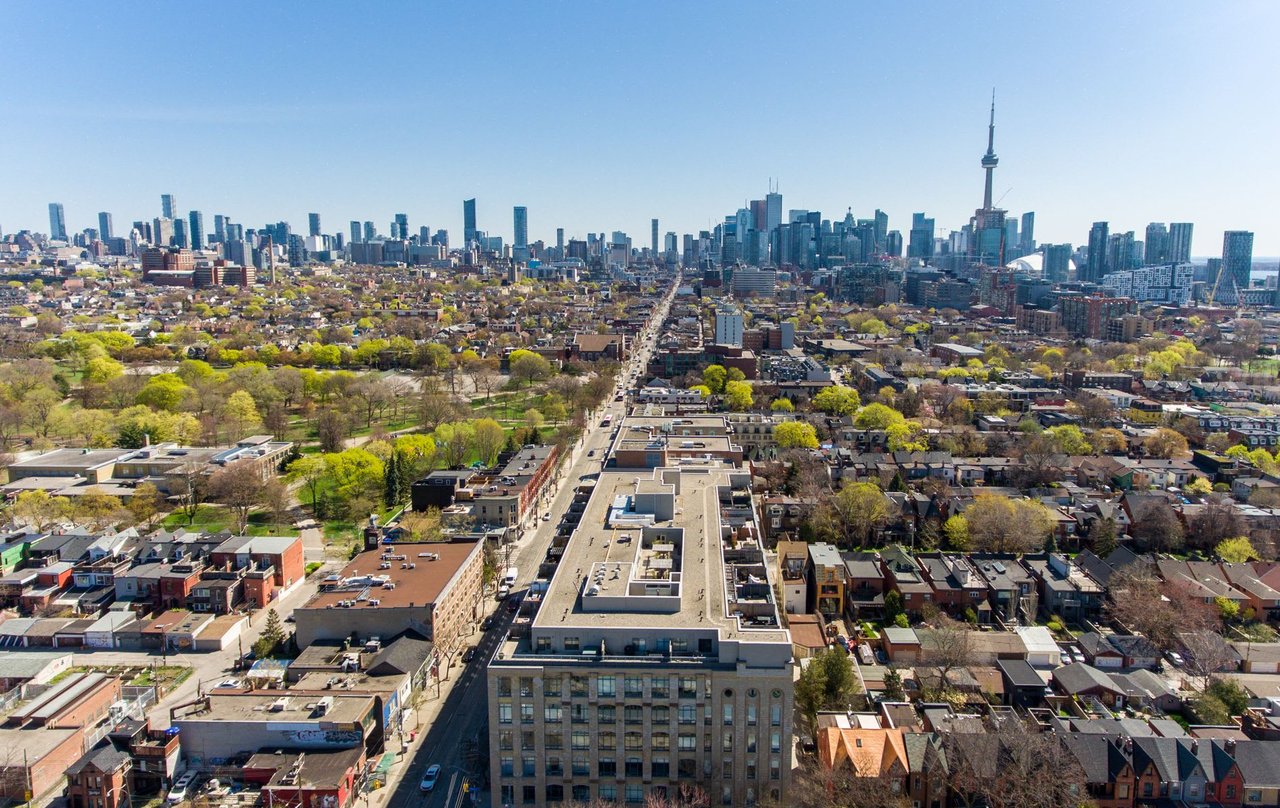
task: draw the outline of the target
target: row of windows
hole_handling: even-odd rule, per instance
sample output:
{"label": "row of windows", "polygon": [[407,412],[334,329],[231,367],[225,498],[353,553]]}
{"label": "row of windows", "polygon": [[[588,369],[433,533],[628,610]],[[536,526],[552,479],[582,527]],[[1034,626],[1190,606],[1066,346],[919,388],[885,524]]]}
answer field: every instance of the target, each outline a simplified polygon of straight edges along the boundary
{"label": "row of windows", "polygon": [[[622,794],[624,804],[637,805],[644,803],[647,797],[643,785],[625,785]],[[558,784],[546,785],[545,794],[546,802],[555,804],[565,801],[566,791],[565,786]],[[597,789],[600,802],[613,803],[619,799],[618,787],[614,785],[603,784]],[[591,787],[586,785],[573,785],[569,793],[575,802],[586,803],[591,802]],[[521,800],[520,804],[529,805],[537,803],[537,790],[535,786],[526,785],[520,788]],[[503,785],[501,789],[501,800],[503,805],[514,805],[516,801],[516,787],[512,785]],[[733,786],[726,785],[722,788],[721,805],[729,806],[733,804]],[[757,798],[755,788],[747,788],[746,793],[746,801],[748,805],[755,805]],[[666,796],[666,787],[657,786],[652,789],[652,795],[656,798],[660,799]],[[780,799],[780,789],[771,789],[770,796],[775,803]]]}
{"label": "row of windows", "polygon": [[[646,776],[644,759],[637,757],[628,757],[623,760],[621,771],[614,757],[601,757],[596,763],[596,776],[602,778],[623,776],[629,778],[669,778],[690,779],[699,777],[697,761],[692,758],[678,758],[674,775],[669,757],[665,755],[654,755],[648,764],[649,772]],[[517,760],[512,756],[500,756],[500,775],[506,778],[535,777],[539,775],[539,759],[531,754],[520,757],[517,773]],[[550,756],[545,759],[542,773],[550,777],[563,777],[566,773],[563,759],[557,756]],[[571,760],[569,772],[574,777],[591,777],[591,764],[585,757],[576,756]],[[757,781],[759,774],[755,759],[747,759],[742,767],[746,781]],[[734,780],[735,760],[727,757],[722,760],[721,777],[725,780]],[[781,773],[780,758],[774,757],[769,760],[768,780],[780,781]],[[705,779],[713,774],[712,759],[704,758],[701,776]]]}
{"label": "row of windows", "polygon": [[[588,697],[591,693],[590,686],[594,677],[596,697],[609,698],[621,695],[625,698],[642,698],[646,696],[663,699],[671,698],[673,694],[679,698],[711,698],[711,678],[691,676],[672,677],[666,676],[630,676],[600,675],[595,677],[574,674],[567,677],[549,676],[542,681],[542,694],[546,697],[559,698],[567,691],[571,697]],[[534,695],[534,677],[498,677],[497,688],[499,696],[510,696],[517,692],[525,699]],[[747,693],[748,698],[758,698],[758,692],[751,688]],[[781,690],[773,690],[773,698],[782,698]],[[725,690],[725,698],[732,698],[733,690]],[[640,653],[644,653],[643,642],[637,639]]]}
{"label": "row of windows", "polygon": [[[622,734],[624,747],[627,751],[641,751],[646,749],[665,751],[672,748],[672,734],[667,732],[642,733],[638,732],[627,732]],[[574,731],[570,736],[570,748],[574,750],[615,750],[618,745],[618,732],[604,731],[593,734],[585,731]],[[682,732],[675,735],[676,747],[681,751],[695,751],[699,746],[699,734]],[[527,730],[520,734],[520,748],[525,751],[535,751],[539,733]],[[515,736],[513,730],[499,730],[499,750],[508,751],[514,750]],[[563,749],[564,738],[561,734],[542,735],[544,749],[551,751]],[[741,745],[747,754],[759,752],[759,737],[754,731],[746,735]],[[721,751],[732,752],[736,745],[735,732],[731,729],[723,732],[721,736]],[[781,731],[775,730],[768,734],[770,752],[778,754],[781,750]],[[714,733],[702,733],[700,746],[706,751],[712,751]]]}
{"label": "row of windows", "polygon": [[[593,718],[598,725],[618,724],[619,713],[617,705],[601,705],[593,709],[590,705],[574,704],[567,710],[560,704],[548,704],[543,707],[542,720],[548,724],[561,724],[567,720],[574,724],[589,724]],[[622,708],[621,717],[624,724],[662,726],[670,723],[673,709],[661,704],[647,709],[640,706],[630,705]],[[698,723],[698,710],[695,704],[683,704],[678,706],[676,713],[678,724],[689,725]],[[535,704],[521,702],[518,706],[522,725],[535,723]],[[512,724],[515,705],[508,702],[500,702],[498,708],[500,724]],[[760,710],[756,704],[748,704],[743,712],[746,726],[756,726],[760,721]],[[734,725],[736,715],[735,704],[722,704],[721,719],[724,725]],[[782,704],[775,703],[769,706],[769,722],[771,726],[782,726]],[[703,723],[709,726],[712,722],[711,706],[703,705]]]}

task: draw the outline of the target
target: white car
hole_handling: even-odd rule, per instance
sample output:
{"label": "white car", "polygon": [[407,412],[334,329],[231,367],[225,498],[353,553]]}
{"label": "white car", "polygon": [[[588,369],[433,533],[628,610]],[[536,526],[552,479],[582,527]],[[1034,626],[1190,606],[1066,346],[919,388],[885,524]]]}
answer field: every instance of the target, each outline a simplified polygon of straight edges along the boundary
{"label": "white car", "polygon": [[227,679],[220,682],[215,686],[215,689],[226,688],[239,688],[241,684],[238,679],[231,678],[233,679]]}
{"label": "white car", "polygon": [[433,791],[441,771],[441,766],[438,764],[433,764],[427,768],[420,783],[420,791],[425,793]]}
{"label": "white car", "polygon": [[182,775],[174,782],[167,795],[167,802],[170,804],[177,804],[187,800],[194,790],[192,787],[197,775],[196,771],[188,771]]}

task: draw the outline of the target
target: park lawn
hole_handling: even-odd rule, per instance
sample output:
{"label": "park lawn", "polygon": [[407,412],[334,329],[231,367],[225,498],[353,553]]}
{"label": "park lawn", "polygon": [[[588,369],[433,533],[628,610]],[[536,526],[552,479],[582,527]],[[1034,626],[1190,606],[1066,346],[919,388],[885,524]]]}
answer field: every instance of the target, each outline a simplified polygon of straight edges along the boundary
{"label": "park lawn", "polygon": [[1273,358],[1269,359],[1255,359],[1245,362],[1245,368],[1247,372],[1255,374],[1269,374],[1273,375],[1280,371],[1280,359]]}
{"label": "park lawn", "polygon": [[[189,525],[185,514],[177,511],[170,514],[161,522],[162,526],[170,530],[185,528],[192,530],[214,533],[225,531],[235,532],[235,518],[231,512],[221,507],[210,505],[200,505],[193,520]],[[267,514],[260,512],[255,512],[250,514],[245,535],[256,536],[298,536],[300,531],[291,524],[271,522]]]}

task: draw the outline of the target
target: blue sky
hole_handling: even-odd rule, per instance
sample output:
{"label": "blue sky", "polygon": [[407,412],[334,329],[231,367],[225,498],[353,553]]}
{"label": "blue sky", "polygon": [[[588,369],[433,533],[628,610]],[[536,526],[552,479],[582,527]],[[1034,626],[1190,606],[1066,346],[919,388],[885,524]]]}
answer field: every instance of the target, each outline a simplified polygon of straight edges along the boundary
{"label": "blue sky", "polygon": [[1094,219],[1140,233],[1148,221],[1194,221],[1196,256],[1218,253],[1223,229],[1255,230],[1255,255],[1280,255],[1275,199],[1280,180],[1280,151],[1273,145],[1280,109],[1274,54],[1280,11],[1277,2],[969,3],[558,2],[460,3],[52,2],[9,0],[0,9],[7,33],[0,59],[5,167],[0,228],[48,230],[47,202],[64,202],[69,229],[96,226],[96,211],[111,210],[117,227],[159,214],[159,194],[174,192],[182,209],[226,214],[250,227],[283,218],[304,231],[308,211],[320,211],[326,233],[345,229],[349,219],[374,220],[384,234],[395,211],[460,236],[462,198],[477,197],[480,228],[511,238],[513,205],[528,205],[531,239],[623,229],[644,244],[654,215],[665,232],[707,229],[779,180],[785,208],[818,209],[831,218],[886,209],[892,228],[908,230],[912,211],[927,210],[941,230],[960,227],[980,202],[989,96],[998,89],[996,195],[1012,213],[1036,210],[1038,241],[1083,243]]}

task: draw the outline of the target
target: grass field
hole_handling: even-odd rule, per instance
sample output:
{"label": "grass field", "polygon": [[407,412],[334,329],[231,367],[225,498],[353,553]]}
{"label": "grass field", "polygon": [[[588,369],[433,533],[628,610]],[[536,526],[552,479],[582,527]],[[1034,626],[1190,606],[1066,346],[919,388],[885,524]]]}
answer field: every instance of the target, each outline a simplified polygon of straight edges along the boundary
{"label": "grass field", "polygon": [[[175,511],[162,520],[161,525],[167,529],[186,528],[213,533],[225,530],[235,532],[235,517],[231,512],[222,507],[211,505],[200,505],[190,525],[185,513]],[[290,524],[273,523],[265,513],[256,512],[250,514],[246,534],[252,536],[297,536],[300,532]]]}

